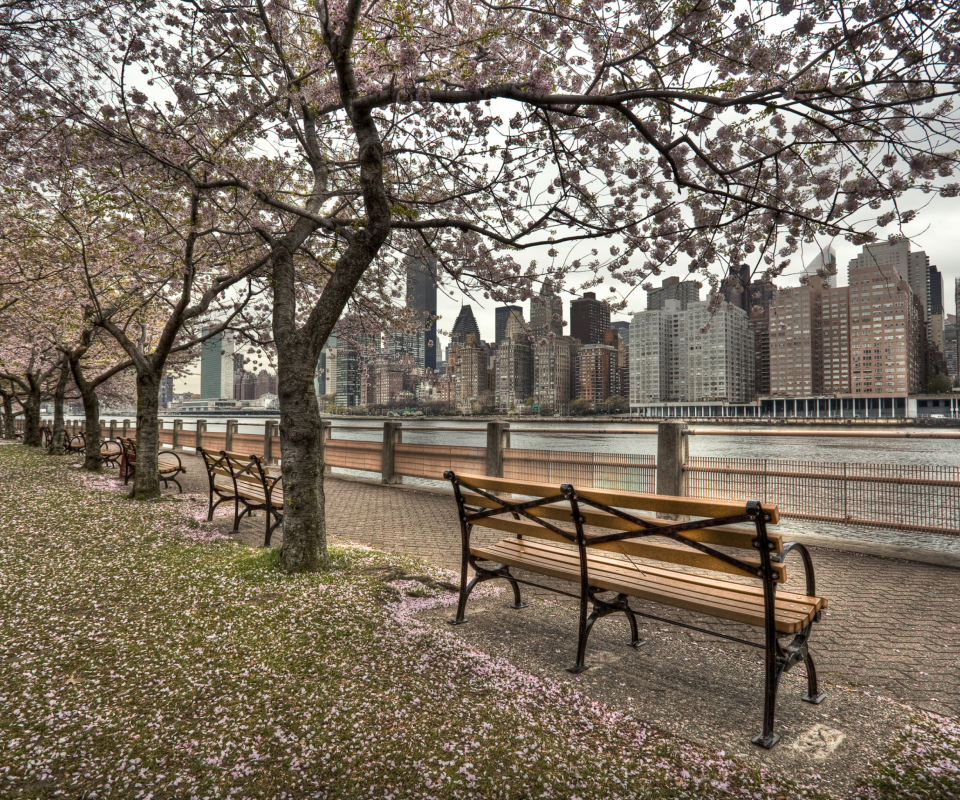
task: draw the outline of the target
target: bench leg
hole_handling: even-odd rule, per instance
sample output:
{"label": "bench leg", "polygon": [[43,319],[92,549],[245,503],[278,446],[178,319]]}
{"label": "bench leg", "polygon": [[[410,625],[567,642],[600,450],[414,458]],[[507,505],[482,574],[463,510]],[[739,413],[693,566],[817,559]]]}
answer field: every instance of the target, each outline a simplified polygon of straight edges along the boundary
{"label": "bench leg", "polygon": [[779,683],[783,670],[780,657],[776,656],[772,658],[768,657],[766,666],[764,708],[763,732],[752,739],[753,743],[766,749],[770,749],[780,741],[780,735],[774,732],[776,703]]}
{"label": "bench leg", "polygon": [[808,650],[804,647],[803,656],[803,660],[807,674],[808,690],[806,695],[801,699],[812,704],[820,704],[825,699],[825,695],[819,692],[817,674],[813,659]]}
{"label": "bench leg", "polygon": [[510,608],[521,609],[526,607],[521,598],[519,584],[509,572],[509,567],[501,565],[495,570],[484,569],[473,562],[472,557],[469,563],[474,567],[476,574],[470,582],[466,583],[466,560],[462,572],[460,594],[458,604],[457,614],[454,620],[450,620],[450,624],[458,625],[466,622],[465,613],[466,603],[474,587],[479,583],[497,578],[505,579],[511,584],[514,594],[514,603]]}

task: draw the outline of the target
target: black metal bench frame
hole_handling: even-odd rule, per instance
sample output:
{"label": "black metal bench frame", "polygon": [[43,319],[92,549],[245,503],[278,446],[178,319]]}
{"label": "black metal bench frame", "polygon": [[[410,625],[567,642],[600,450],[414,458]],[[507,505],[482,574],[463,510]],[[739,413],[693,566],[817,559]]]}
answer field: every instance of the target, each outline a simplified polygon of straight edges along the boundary
{"label": "black metal bench frame", "polygon": [[[815,665],[807,646],[813,623],[820,621],[821,612],[817,611],[810,623],[784,645],[776,629],[776,574],[772,564],[781,563],[793,549],[800,553],[805,571],[806,595],[816,597],[816,590],[812,559],[807,549],[800,543],[785,543],[780,553],[774,553],[776,545],[768,536],[766,525],[770,518],[758,501],[748,501],[743,515],[658,525],[617,508],[583,497],[571,484],[562,484],[555,496],[513,502],[467,482],[448,469],[443,476],[452,483],[457,504],[462,536],[461,580],[457,614],[451,625],[465,622],[466,602],[474,587],[480,583],[495,579],[506,579],[514,591],[514,609],[523,609],[519,583],[570,596],[579,600],[579,625],[576,663],[568,670],[575,673],[588,668],[584,660],[590,631],[597,620],[614,613],[624,613],[631,627],[632,638],[630,645],[636,648],[645,643],[638,635],[637,616],[679,626],[763,650],[765,655],[765,678],[763,731],[751,741],[769,750],[781,739],[774,729],[777,695],[781,676],[802,661],[807,673],[807,693],[801,699],[812,704],[820,704],[825,698],[819,691]],[[762,581],[765,614],[764,639],[761,643],[640,611],[630,606],[628,596],[619,592],[611,599],[599,597],[610,592],[591,586],[587,558],[588,546],[651,536],[666,537],[732,565]],[[532,522],[576,545],[580,564],[580,590],[577,594],[516,577],[505,564],[485,568],[470,551],[470,533],[475,520],[505,514]],[[757,533],[753,543],[760,556],[760,567],[684,536],[683,532],[738,523],[752,523]],[[580,506],[588,506],[627,521],[636,529],[587,536]],[[565,501],[569,504],[573,533],[529,513],[528,509]],[[461,486],[499,504],[496,508],[471,507],[466,504]],[[468,584],[468,567],[473,567],[475,574]]]}
{"label": "black metal bench frame", "polygon": [[[214,457],[212,453],[201,448],[200,452],[207,470],[210,492],[209,498],[208,521],[212,520],[214,509],[225,500],[233,500],[235,507],[233,533],[239,532],[239,524],[243,517],[248,515],[252,517],[254,512],[261,510],[266,512],[264,547],[270,546],[273,531],[283,523],[283,511],[272,504],[272,494],[281,477],[271,475],[258,456],[252,454],[246,463],[225,451],[219,451],[219,457]],[[243,494],[239,484],[243,482],[244,475],[257,480],[263,491],[265,502],[261,503],[256,498]],[[214,483],[216,475],[213,470],[218,468],[227,472],[232,481],[233,489],[232,493],[228,493]],[[212,501],[215,493],[219,499],[216,502]],[[240,503],[244,506],[243,511],[239,509]]]}

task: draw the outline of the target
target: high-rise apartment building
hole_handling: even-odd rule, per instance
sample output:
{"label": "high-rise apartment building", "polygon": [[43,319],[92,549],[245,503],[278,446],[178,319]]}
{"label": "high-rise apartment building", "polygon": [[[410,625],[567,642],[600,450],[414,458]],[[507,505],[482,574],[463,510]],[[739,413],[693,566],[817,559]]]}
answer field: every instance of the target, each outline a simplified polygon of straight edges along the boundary
{"label": "high-rise apartment building", "polygon": [[[850,261],[847,269],[873,267],[879,270],[882,277],[889,279],[891,270],[895,271],[899,277],[907,281],[913,293],[919,300],[925,316],[922,322],[926,327],[930,304],[929,274],[929,257],[922,251],[911,252],[910,244],[906,239],[893,243],[886,243],[864,246],[860,254]],[[853,278],[848,278],[848,284],[853,287]]]}
{"label": "high-rise apartment building", "polygon": [[511,317],[517,312],[522,320],[522,307],[513,305],[506,305],[495,308],[495,342],[498,346],[507,336],[507,324]]}
{"label": "high-rise apartment building", "polygon": [[226,332],[206,340],[202,345],[201,356],[201,399],[232,399],[234,395],[234,339],[231,332]]}
{"label": "high-rise apartment building", "polygon": [[892,273],[882,265],[870,264],[855,267],[852,262],[849,274],[851,385],[852,395],[901,395],[920,391],[924,388],[925,336],[922,301],[913,293],[911,284],[899,274]]}
{"label": "high-rise apartment building", "polygon": [[407,264],[406,283],[407,307],[416,310],[420,329],[416,334],[418,341],[404,348],[414,357],[415,363],[421,367],[436,369],[437,361],[437,331],[436,327],[437,305],[437,280],[435,263],[421,259],[410,259]]}
{"label": "high-rise apartment building", "polygon": [[528,341],[529,337],[526,324],[523,317],[522,309],[518,307],[512,307],[511,312],[505,324],[504,339],[509,340],[515,340],[522,339]]}
{"label": "high-rise apartment building", "polygon": [[948,373],[954,380],[955,383],[960,373],[960,350],[958,350],[958,334],[957,315],[947,315],[946,322],[944,328],[944,355],[947,363]]}
{"label": "high-rise apartment building", "polygon": [[805,285],[780,289],[775,295],[770,313],[769,341],[770,353],[770,395],[777,397],[818,396],[823,393],[823,370],[822,283],[814,276]]}
{"label": "high-rise apartment building", "polygon": [[467,414],[477,412],[490,404],[489,371],[489,355],[487,350],[473,333],[467,333],[464,343],[458,343],[453,349],[456,365],[456,381],[457,405],[460,411]]}
{"label": "high-rise apartment building", "polygon": [[551,279],[544,279],[539,295],[531,297],[530,316],[530,325],[532,334],[537,337],[542,337],[552,332],[557,336],[563,335],[562,299],[555,293]]}
{"label": "high-rise apartment building", "polygon": [[584,345],[601,343],[604,332],[610,328],[610,308],[608,304],[597,299],[595,292],[586,292],[582,298],[577,298],[571,302],[570,323],[572,337],[577,339]]}
{"label": "high-rise apartment building", "polygon": [[930,264],[929,271],[928,332],[931,342],[939,352],[946,355],[944,336],[945,316],[943,304],[944,288],[942,275],[936,266]]}
{"label": "high-rise apartment building", "polygon": [[685,310],[690,303],[699,302],[700,283],[693,281],[682,281],[677,277],[669,277],[664,279],[660,288],[648,290],[647,297],[647,310],[659,310],[665,308],[666,302],[671,300],[679,302],[681,310]]}
{"label": "high-rise apartment building", "polygon": [[466,336],[473,335],[476,344],[480,344],[481,338],[478,325],[470,305],[465,305],[461,309],[451,331],[451,347],[456,344],[463,344],[467,341]]}
{"label": "high-rise apartment building", "polygon": [[645,311],[634,315],[631,326],[630,373],[630,401],[632,406],[664,401],[745,403],[754,400],[754,342],[746,312],[738,307],[726,306],[712,314],[707,301],[690,303],[683,309],[679,300],[667,300],[664,308]]}
{"label": "high-rise apartment building", "polygon": [[533,347],[534,363],[533,395],[542,412],[567,413],[571,396],[571,337],[557,337],[553,339],[538,340]]}
{"label": "high-rise apartment building", "polygon": [[578,397],[596,405],[621,392],[619,371],[617,367],[617,349],[609,344],[590,344],[581,346],[578,356],[578,370],[579,382]]}
{"label": "high-rise apartment building", "polygon": [[362,405],[363,399],[363,386],[360,357],[356,346],[344,336],[338,339],[335,353],[336,389],[335,393],[337,406],[348,407],[354,407]]}
{"label": "high-rise apartment building", "polygon": [[761,280],[755,280],[748,286],[749,326],[754,336],[754,365],[755,387],[758,396],[766,396],[770,394],[770,334],[769,327],[770,311],[776,290],[772,283]]}
{"label": "high-rise apartment building", "polygon": [[528,336],[509,338],[502,341],[497,349],[495,364],[495,399],[497,411],[504,412],[515,410],[534,394],[533,388],[534,355]]}
{"label": "high-rise apartment building", "polygon": [[256,379],[255,390],[255,400],[266,394],[277,394],[278,386],[278,379],[276,374],[269,373],[265,370],[261,370]]}
{"label": "high-rise apartment building", "polygon": [[850,287],[827,288],[822,291],[821,313],[822,323],[822,394],[840,396],[851,394],[851,352],[850,333],[851,329],[850,316]]}

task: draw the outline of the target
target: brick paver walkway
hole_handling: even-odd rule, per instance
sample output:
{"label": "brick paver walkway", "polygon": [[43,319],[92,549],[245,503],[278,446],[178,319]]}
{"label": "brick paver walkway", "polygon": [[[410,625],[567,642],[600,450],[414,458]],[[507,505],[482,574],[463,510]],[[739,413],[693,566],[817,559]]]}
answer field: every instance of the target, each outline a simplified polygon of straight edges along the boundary
{"label": "brick paver walkway", "polygon": [[[830,683],[855,687],[944,715],[960,715],[960,570],[821,548],[811,548],[815,566],[818,593],[830,599],[830,609],[810,640],[821,677]],[[328,532],[332,537],[398,553],[418,556],[447,568],[460,569],[460,533],[452,495],[328,478],[326,486]],[[186,490],[206,494],[206,477],[200,460],[188,455],[184,461],[192,466]],[[721,647],[747,652],[744,647],[677,628],[675,635]],[[253,545],[262,541],[261,520],[256,518],[241,537]],[[791,587],[803,580],[799,559],[790,558]],[[497,541],[497,532],[476,529],[473,541]],[[728,632],[755,638],[751,629],[729,623]]]}
{"label": "brick paver walkway", "polygon": [[[822,678],[831,683],[857,687],[942,714],[960,715],[960,570],[812,547],[818,593],[830,599],[830,609],[810,640]],[[325,483],[328,502],[328,532],[335,537],[390,551],[419,556],[444,566],[459,570],[460,536],[453,496],[332,479]],[[689,632],[689,638],[727,647],[725,642]],[[477,529],[474,536],[487,535],[492,542],[501,537],[496,532]],[[794,581],[803,575],[797,558]]]}

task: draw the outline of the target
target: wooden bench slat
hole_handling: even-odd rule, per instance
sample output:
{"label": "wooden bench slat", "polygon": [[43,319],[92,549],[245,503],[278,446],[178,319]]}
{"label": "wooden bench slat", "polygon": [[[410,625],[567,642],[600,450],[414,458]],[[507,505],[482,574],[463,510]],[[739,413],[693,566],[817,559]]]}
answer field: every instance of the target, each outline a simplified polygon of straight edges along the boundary
{"label": "wooden bench slat", "polygon": [[[689,546],[664,540],[656,541],[640,539],[587,545],[591,551],[600,550],[696,568],[737,575],[756,576],[722,560],[701,552]],[[534,538],[569,544],[569,540],[533,522],[497,516],[484,518],[473,521],[473,525]],[[773,569],[777,574],[777,582],[784,582],[786,578],[786,567],[782,564],[772,564]],[[760,563],[758,558],[737,556],[737,559],[759,569]]]}
{"label": "wooden bench slat", "polygon": [[[740,529],[734,526],[719,526],[711,528],[683,532],[685,538],[704,543],[754,551],[753,543],[757,531]],[[614,515],[587,507],[581,509],[586,525],[617,530],[633,530],[638,526]],[[569,522],[571,518],[569,505],[556,503],[527,509],[527,513],[537,517],[552,520]],[[462,493],[465,501],[468,505],[484,508],[496,508],[501,505],[493,500],[478,494],[464,490]],[[779,533],[768,532],[768,537],[775,545],[773,552],[782,552],[783,538]],[[635,515],[644,521],[660,526],[674,524],[671,520],[653,518],[641,515]]]}
{"label": "wooden bench slat", "polygon": [[[598,489],[581,489],[577,486],[577,492],[581,497],[613,507],[661,513],[681,514],[695,517],[716,518],[740,515],[746,512],[746,501],[702,500],[684,497],[624,492]],[[559,487],[555,485],[511,480],[466,474],[460,474],[459,479],[475,486],[490,491],[536,497],[549,497],[560,494]],[[779,512],[775,505],[763,508],[771,517],[771,525],[779,522]]]}
{"label": "wooden bench slat", "polygon": [[[759,583],[737,583],[727,580],[716,579],[697,573],[678,572],[672,569],[657,567],[644,562],[639,567],[647,575],[682,584],[688,582],[722,591],[728,591],[753,597],[762,605],[763,601],[763,589]],[[814,602],[819,610],[828,607],[826,598],[811,598],[806,595],[787,591],[777,588],[777,597],[786,599],[792,602],[807,603]],[[604,563],[617,568],[635,569],[630,561],[605,555],[592,550],[589,555],[591,565]],[[522,543],[527,551],[540,549],[549,554],[561,552],[556,547],[528,539],[522,539]],[[575,562],[577,558],[577,551],[571,548],[565,552],[570,553]],[[508,542],[519,540],[502,540]]]}
{"label": "wooden bench slat", "polygon": [[[611,567],[588,556],[590,583],[597,588],[627,594],[635,597],[762,628],[766,624],[762,603],[752,602],[750,596],[726,597],[720,596],[715,592],[698,590],[692,582],[686,587],[655,580],[635,570]],[[578,555],[573,552],[573,558],[566,558],[558,552],[526,551],[523,540],[516,540],[513,547],[508,540],[486,548],[471,548],[474,555],[521,569],[529,568],[535,572],[578,583],[580,576]],[[776,610],[776,626],[778,631],[785,634],[797,633],[807,625],[817,610],[814,603],[803,605],[778,599]]]}

